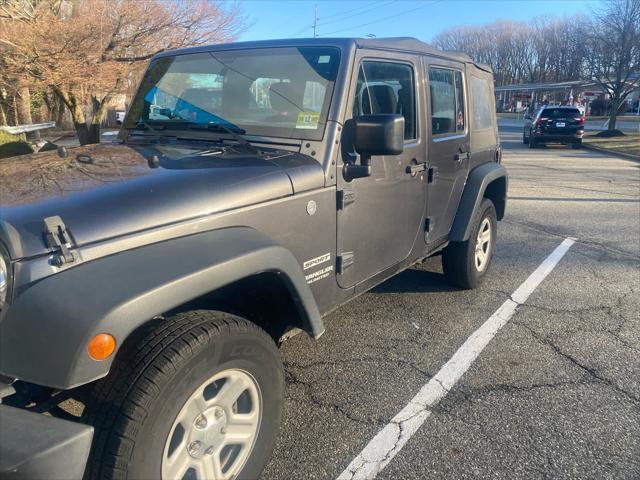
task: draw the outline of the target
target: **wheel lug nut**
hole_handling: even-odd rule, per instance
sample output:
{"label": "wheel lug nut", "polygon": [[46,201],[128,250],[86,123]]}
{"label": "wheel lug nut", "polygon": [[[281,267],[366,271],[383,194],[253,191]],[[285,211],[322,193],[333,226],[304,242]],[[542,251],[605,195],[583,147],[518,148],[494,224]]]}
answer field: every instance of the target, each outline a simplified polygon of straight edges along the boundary
{"label": "wheel lug nut", "polygon": [[208,455],[213,455],[215,451],[213,445],[205,450],[205,454]]}
{"label": "wheel lug nut", "polygon": [[196,428],[201,429],[202,429],[206,428],[207,424],[207,418],[202,415],[200,415],[196,418],[195,423]]}
{"label": "wheel lug nut", "polygon": [[223,416],[224,412],[222,408],[219,407],[215,409],[214,414],[216,418],[219,418]]}
{"label": "wheel lug nut", "polygon": [[221,435],[222,434],[226,434],[227,433],[227,429],[224,427],[223,426],[220,430]]}
{"label": "wheel lug nut", "polygon": [[199,455],[201,451],[202,445],[203,444],[199,441],[194,441],[189,444],[187,448],[190,455],[195,457]]}

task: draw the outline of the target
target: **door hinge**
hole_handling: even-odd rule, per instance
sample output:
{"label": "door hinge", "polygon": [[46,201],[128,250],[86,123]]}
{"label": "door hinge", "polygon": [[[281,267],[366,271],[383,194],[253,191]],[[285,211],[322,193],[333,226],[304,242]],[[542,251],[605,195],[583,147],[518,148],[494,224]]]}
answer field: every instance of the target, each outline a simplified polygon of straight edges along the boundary
{"label": "door hinge", "polygon": [[337,193],[337,208],[340,210],[344,209],[350,204],[355,202],[355,198],[356,196],[355,191],[349,190],[338,190]]}
{"label": "door hinge", "polygon": [[430,232],[433,231],[434,225],[434,221],[433,217],[426,217],[425,220],[424,229],[424,233],[425,241],[427,240]]}
{"label": "door hinge", "polygon": [[428,168],[427,177],[427,183],[431,184],[435,182],[437,178],[438,174],[438,168],[436,167],[430,167]]}
{"label": "door hinge", "polygon": [[434,220],[433,222],[433,217],[428,217],[424,219],[424,231],[426,232],[430,232],[432,229],[433,231]]}
{"label": "door hinge", "polygon": [[52,261],[54,265],[59,267],[74,262],[77,257],[70,249],[72,246],[70,236],[64,223],[59,216],[52,216],[44,219],[44,225],[45,243],[47,247],[56,250],[53,257]]}
{"label": "door hinge", "polygon": [[345,270],[349,267],[353,265],[354,261],[354,256],[353,252],[344,252],[340,255],[336,257],[336,274],[343,274]]}

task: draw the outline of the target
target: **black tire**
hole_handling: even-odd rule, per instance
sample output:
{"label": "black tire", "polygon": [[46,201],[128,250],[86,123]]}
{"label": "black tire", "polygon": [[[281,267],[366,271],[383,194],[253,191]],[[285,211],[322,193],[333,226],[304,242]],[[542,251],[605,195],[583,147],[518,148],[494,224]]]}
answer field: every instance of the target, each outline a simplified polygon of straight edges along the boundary
{"label": "black tire", "polygon": [[[483,280],[490,266],[496,239],[497,227],[497,217],[495,208],[491,200],[484,198],[472,223],[473,227],[469,239],[463,242],[451,242],[444,250],[442,256],[442,264],[445,277],[451,285],[465,289],[476,288]],[[485,219],[489,219],[491,231],[491,239],[488,247],[486,264],[480,272],[476,266],[475,252],[479,230]]]}
{"label": "black tire", "polygon": [[233,368],[248,372],[258,384],[262,401],[262,414],[259,429],[251,452],[238,478],[257,479],[271,454],[278,432],[284,395],[284,374],[279,352],[272,338],[257,326],[241,318],[221,312],[205,311],[189,311],[167,318],[141,335],[141,339],[119,354],[108,377],[98,382],[92,392],[83,416],[85,421],[95,427],[94,442],[84,479],[160,479],[164,447],[175,418],[185,402],[199,386],[218,371]]}
{"label": "black tire", "polygon": [[526,136],[523,130],[523,136],[522,141],[524,145],[529,144],[529,137]]}
{"label": "black tire", "polygon": [[572,149],[580,149],[582,146],[582,141],[576,141],[578,142],[574,142],[571,146]]}
{"label": "black tire", "polygon": [[530,149],[534,149],[536,147],[536,143],[534,138],[530,136],[529,139],[528,144]]}

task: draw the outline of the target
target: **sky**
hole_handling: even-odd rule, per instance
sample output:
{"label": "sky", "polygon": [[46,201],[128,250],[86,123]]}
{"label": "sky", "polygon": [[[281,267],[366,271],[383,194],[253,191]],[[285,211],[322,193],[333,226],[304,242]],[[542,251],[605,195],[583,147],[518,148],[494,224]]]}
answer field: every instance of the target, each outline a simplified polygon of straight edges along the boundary
{"label": "sky", "polygon": [[588,14],[602,2],[595,0],[525,0],[517,1],[495,0],[488,1],[476,0],[283,0],[279,1],[263,0],[242,0],[240,3],[248,17],[249,28],[240,36],[240,41],[285,38],[304,38],[313,36],[314,9],[317,5],[317,34],[321,37],[362,37],[373,34],[378,37],[411,36],[428,42],[439,32],[453,26],[483,24],[500,19],[509,19],[523,21],[539,16],[570,16],[580,13]]}

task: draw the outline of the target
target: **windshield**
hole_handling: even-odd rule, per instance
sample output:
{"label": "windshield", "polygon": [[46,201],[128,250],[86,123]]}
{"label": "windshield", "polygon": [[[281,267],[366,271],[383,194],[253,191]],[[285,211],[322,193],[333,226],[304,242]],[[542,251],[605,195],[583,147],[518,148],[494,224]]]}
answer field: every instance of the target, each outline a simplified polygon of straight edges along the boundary
{"label": "windshield", "polygon": [[304,47],[217,51],[160,58],[151,65],[142,81],[125,122],[125,129],[142,125],[150,128],[179,129],[191,128],[195,125],[224,126],[245,134],[317,140],[322,138],[339,62],[339,50],[334,48]]}

